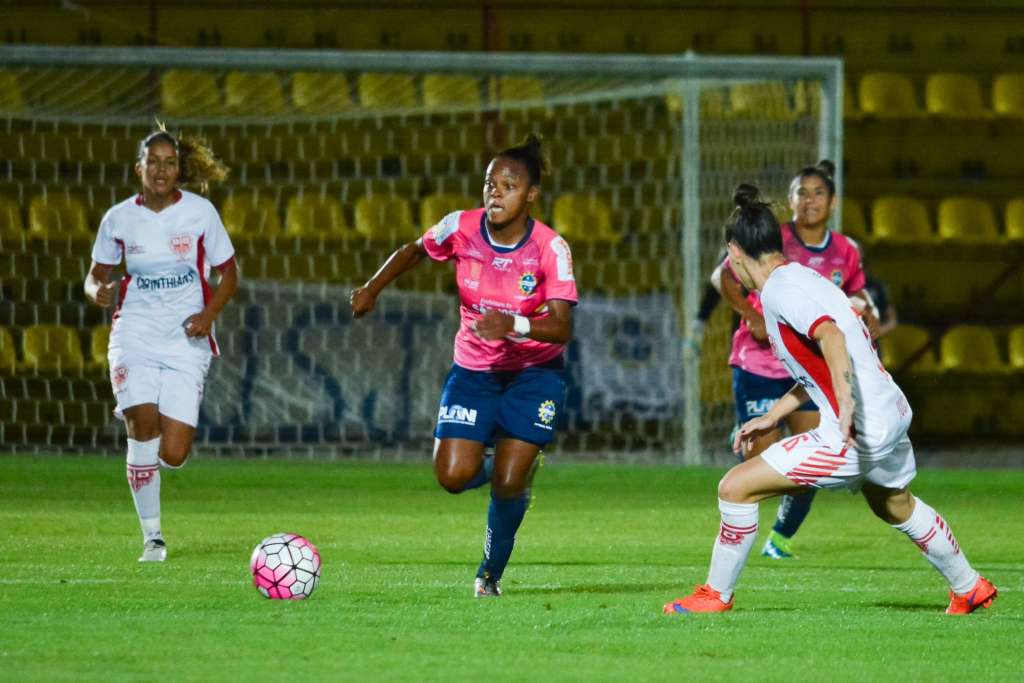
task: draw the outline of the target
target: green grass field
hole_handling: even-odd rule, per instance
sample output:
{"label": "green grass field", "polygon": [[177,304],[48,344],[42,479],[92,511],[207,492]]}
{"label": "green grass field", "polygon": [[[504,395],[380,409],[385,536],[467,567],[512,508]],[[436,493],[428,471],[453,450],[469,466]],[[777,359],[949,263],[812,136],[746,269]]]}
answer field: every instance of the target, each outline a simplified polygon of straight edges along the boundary
{"label": "green grass field", "polygon": [[[141,541],[120,457],[5,457],[0,459],[0,668],[2,680],[257,680],[292,681],[335,680],[722,680],[765,681],[1020,680],[1024,626],[1024,471],[925,471],[915,481],[915,491],[949,519],[968,558],[1001,589],[993,608],[960,618],[944,616],[945,583],[904,537],[871,516],[861,498],[844,493],[820,495],[798,541],[799,560],[781,563],[753,557],[737,589],[735,610],[725,615],[664,616],[660,606],[703,582],[718,518],[714,488],[721,471],[550,464],[538,476],[535,505],[527,516],[498,600],[474,600],[470,593],[485,525],[486,492],[448,496],[434,483],[429,466],[198,459],[183,470],[163,475],[164,527],[170,550],[168,563],[138,565]],[[247,562],[254,543],[277,530],[303,533],[317,544],[325,561],[320,588],[305,602],[268,602],[250,584]],[[776,506],[762,503],[762,535],[769,526]]]}

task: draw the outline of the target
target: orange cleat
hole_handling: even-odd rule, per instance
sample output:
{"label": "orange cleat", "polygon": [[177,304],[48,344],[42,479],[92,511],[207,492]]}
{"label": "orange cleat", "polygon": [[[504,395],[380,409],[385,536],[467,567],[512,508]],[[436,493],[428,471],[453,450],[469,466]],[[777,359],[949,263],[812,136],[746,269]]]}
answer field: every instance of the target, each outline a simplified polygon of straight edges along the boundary
{"label": "orange cleat", "polygon": [[734,602],[732,598],[727,604],[721,600],[721,594],[706,584],[701,586],[697,586],[691,595],[678,599],[666,604],[662,609],[665,614],[700,612],[722,612],[731,610]]}
{"label": "orange cleat", "polygon": [[945,613],[954,615],[969,614],[981,607],[988,608],[998,595],[996,587],[984,577],[980,577],[968,594],[956,594],[950,591],[950,603]]}

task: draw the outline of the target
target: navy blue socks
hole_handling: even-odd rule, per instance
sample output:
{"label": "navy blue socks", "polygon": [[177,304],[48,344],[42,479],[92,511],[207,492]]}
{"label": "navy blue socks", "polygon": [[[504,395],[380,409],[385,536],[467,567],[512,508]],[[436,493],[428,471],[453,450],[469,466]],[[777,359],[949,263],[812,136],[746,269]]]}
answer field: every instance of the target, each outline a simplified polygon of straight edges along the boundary
{"label": "navy blue socks", "polygon": [[500,579],[512,553],[516,533],[526,513],[529,503],[529,496],[525,494],[515,498],[507,499],[497,498],[492,490],[484,548],[484,557],[477,573],[477,578],[487,575],[494,580]]}
{"label": "navy blue socks", "polygon": [[779,506],[777,520],[773,527],[774,531],[787,538],[792,538],[796,533],[809,513],[816,491],[812,488],[809,492],[797,495],[786,495],[781,498]]}

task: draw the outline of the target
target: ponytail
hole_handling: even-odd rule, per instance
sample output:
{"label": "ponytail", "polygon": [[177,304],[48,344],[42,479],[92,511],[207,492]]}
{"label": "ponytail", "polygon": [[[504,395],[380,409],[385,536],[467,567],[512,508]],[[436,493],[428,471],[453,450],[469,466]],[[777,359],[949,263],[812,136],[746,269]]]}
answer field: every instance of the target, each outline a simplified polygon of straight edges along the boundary
{"label": "ponytail", "polygon": [[757,187],[750,184],[740,184],[734,191],[733,200],[736,207],[726,222],[724,232],[725,243],[736,242],[749,257],[756,259],[765,253],[782,252],[783,248],[781,230],[770,204],[763,200]]}
{"label": "ponytail", "polygon": [[527,168],[531,186],[540,185],[542,176],[549,171],[549,166],[543,154],[541,138],[530,132],[519,145],[502,150],[497,156],[515,160],[524,164]]}

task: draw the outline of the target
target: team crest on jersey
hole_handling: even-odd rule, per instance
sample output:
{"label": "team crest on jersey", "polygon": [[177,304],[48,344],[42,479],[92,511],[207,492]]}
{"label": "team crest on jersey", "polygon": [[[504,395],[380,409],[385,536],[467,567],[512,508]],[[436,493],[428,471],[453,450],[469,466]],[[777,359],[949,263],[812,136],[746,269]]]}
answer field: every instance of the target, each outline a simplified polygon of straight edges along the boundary
{"label": "team crest on jersey", "polygon": [[181,260],[187,259],[192,249],[192,236],[188,234],[179,234],[171,237],[169,241],[169,246],[172,252]]}
{"label": "team crest on jersey", "polygon": [[837,269],[833,269],[831,273],[831,279],[833,283],[837,286],[841,286],[843,281],[842,271]]}
{"label": "team crest on jersey", "polygon": [[554,421],[556,414],[556,409],[554,401],[550,400],[546,400],[540,404],[538,411],[538,417],[544,425],[549,425]]}
{"label": "team crest on jersey", "polygon": [[111,369],[111,380],[114,392],[119,392],[123,391],[126,385],[128,370],[126,366],[117,366]]}
{"label": "team crest on jersey", "polygon": [[537,284],[537,279],[534,273],[530,272],[526,272],[521,275],[519,279],[519,287],[522,293],[529,296],[536,290]]}

